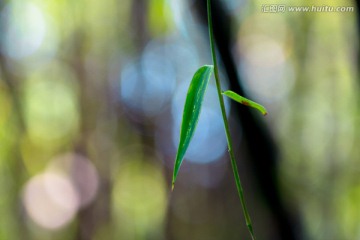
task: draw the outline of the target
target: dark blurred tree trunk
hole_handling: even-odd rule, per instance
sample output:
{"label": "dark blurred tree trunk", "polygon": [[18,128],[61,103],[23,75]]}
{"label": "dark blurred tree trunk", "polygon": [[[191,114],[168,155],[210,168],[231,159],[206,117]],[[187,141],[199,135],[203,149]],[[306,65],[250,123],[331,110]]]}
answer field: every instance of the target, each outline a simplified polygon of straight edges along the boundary
{"label": "dark blurred tree trunk", "polygon": [[[299,224],[298,217],[292,214],[290,210],[286,208],[285,204],[281,196],[278,179],[279,175],[278,166],[279,156],[277,146],[265,124],[253,115],[249,108],[246,108],[239,105],[234,105],[232,109],[234,109],[233,113],[239,121],[241,125],[243,133],[243,138],[246,145],[248,157],[247,163],[252,171],[252,174],[256,180],[258,189],[266,203],[271,214],[271,220],[274,224],[278,239],[289,240],[302,239],[302,235]],[[244,96],[248,95],[244,91],[241,84],[242,80],[238,74],[235,63],[231,53],[232,42],[231,35],[231,18],[225,9],[221,1],[213,1],[212,3],[214,34],[220,61],[225,72],[230,85],[230,89]],[[206,0],[197,0],[195,6],[202,22],[207,23]],[[254,227],[256,233],[256,224]]]}
{"label": "dark blurred tree trunk", "polygon": [[357,27],[357,46],[356,58],[357,62],[356,63],[358,75],[358,80],[360,80],[360,74],[359,76],[360,70],[360,66],[359,68],[360,60],[360,0],[355,0],[356,15]]}
{"label": "dark blurred tree trunk", "polygon": [[[79,86],[79,98],[78,96],[80,119],[80,133],[73,150],[78,154],[86,157],[92,160],[98,171],[99,175],[99,187],[96,199],[89,205],[78,211],[78,227],[75,239],[82,240],[90,240],[101,226],[108,224],[110,222],[111,192],[110,165],[109,161],[110,157],[108,152],[102,150],[100,145],[96,150],[101,152],[101,158],[96,156],[90,155],[88,148],[89,139],[97,127],[97,117],[100,106],[109,106],[109,103],[102,103],[108,99],[105,97],[94,97],[101,95],[106,96],[103,88],[95,87],[88,75],[85,64],[86,56],[86,49],[85,49],[87,38],[85,30],[80,28],[74,34],[70,40],[69,44],[70,48],[69,59],[69,64],[76,76]],[[106,83],[106,79],[98,80],[100,82]],[[107,111],[102,111],[102,113],[107,114]],[[101,87],[107,87],[104,83]],[[105,120],[107,118],[103,116]]]}
{"label": "dark blurred tree trunk", "polygon": [[149,39],[149,34],[147,24],[148,11],[148,7],[149,1],[145,0],[134,0],[132,4],[131,12],[132,10],[131,18],[131,22],[133,25],[134,29],[132,39],[133,39],[135,44],[134,44],[139,53],[142,52],[142,51]]}
{"label": "dark blurred tree trunk", "polygon": [[[14,124],[16,131],[13,133],[16,140],[11,149],[8,150],[12,153],[8,155],[13,157],[13,159],[7,159],[7,164],[9,164],[9,175],[10,179],[8,179],[9,187],[8,186],[9,191],[6,197],[10,202],[13,213],[14,219],[18,223],[15,227],[17,231],[14,236],[18,236],[19,238],[26,239],[27,233],[26,224],[22,207],[21,206],[21,189],[28,177],[28,174],[21,155],[21,146],[20,146],[22,137],[26,134],[26,128],[21,100],[18,87],[20,80],[22,74],[20,72],[14,73],[14,69],[10,68],[9,62],[10,60],[3,54],[2,49],[6,35],[4,33],[7,26],[6,17],[2,16],[0,20],[0,80],[3,80],[8,92],[12,103],[12,107]],[[3,13],[4,9],[6,6],[7,1],[0,1],[0,13]]]}

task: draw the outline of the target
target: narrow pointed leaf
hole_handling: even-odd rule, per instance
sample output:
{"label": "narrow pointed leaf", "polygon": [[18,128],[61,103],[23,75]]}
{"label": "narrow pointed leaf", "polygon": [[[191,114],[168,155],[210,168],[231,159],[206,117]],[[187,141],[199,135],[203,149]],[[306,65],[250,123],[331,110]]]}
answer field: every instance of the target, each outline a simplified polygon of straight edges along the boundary
{"label": "narrow pointed leaf", "polygon": [[172,190],[174,187],[175,181],[178,174],[179,170],[187,149],[192,138],[194,134],[198,121],[205,92],[211,75],[213,71],[213,66],[209,65],[206,65],[199,68],[194,75],[189,87],[185,103],[183,112],[181,128],[180,133],[180,139],[174,167],[172,182]]}
{"label": "narrow pointed leaf", "polygon": [[249,106],[255,108],[260,111],[264,116],[265,114],[266,116],[267,112],[265,108],[265,107],[257,103],[239,95],[237,93],[228,90],[228,91],[223,92],[222,94],[225,95],[230,98],[244,105]]}

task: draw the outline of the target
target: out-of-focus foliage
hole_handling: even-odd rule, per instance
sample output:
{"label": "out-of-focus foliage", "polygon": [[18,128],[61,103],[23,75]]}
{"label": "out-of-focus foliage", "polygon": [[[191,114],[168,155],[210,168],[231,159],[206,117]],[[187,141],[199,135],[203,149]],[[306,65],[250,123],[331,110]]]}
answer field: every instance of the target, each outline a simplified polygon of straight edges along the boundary
{"label": "out-of-focus foliage", "polygon": [[[172,170],[179,138],[182,111],[187,89],[193,74],[199,66],[211,62],[208,41],[192,11],[194,1],[136,0],[72,1],[56,0],[0,1],[0,239],[208,239],[239,239],[247,236],[226,153],[226,142],[214,83],[210,81],[196,132],[184,160],[174,193],[170,194]],[[248,95],[267,106],[269,113],[265,121],[279,145],[281,154],[280,173],[283,195],[291,209],[297,209],[307,236],[311,239],[359,239],[360,205],[359,159],[360,129],[359,82],[357,57],[358,39],[354,12],[262,13],[262,4],[310,5],[317,4],[352,6],[352,2],[343,0],[331,1],[248,1],[222,0],[234,19],[234,55]],[[259,239],[274,239],[268,209],[263,203],[244,161],[246,151],[239,126],[234,120],[232,130],[237,132],[235,142],[254,228]],[[226,101],[228,111],[231,105]]]}

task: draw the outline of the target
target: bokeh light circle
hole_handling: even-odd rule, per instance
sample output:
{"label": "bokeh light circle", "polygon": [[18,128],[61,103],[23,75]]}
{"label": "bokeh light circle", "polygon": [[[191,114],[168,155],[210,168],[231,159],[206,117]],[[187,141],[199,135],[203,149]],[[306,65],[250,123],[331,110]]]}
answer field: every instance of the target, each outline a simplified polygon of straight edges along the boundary
{"label": "bokeh light circle", "polygon": [[45,174],[38,175],[30,179],[24,187],[23,200],[23,204],[30,219],[43,228],[53,230],[61,228],[70,222],[77,212],[79,205],[79,197],[73,185],[70,180],[64,176],[51,173],[43,173]]}

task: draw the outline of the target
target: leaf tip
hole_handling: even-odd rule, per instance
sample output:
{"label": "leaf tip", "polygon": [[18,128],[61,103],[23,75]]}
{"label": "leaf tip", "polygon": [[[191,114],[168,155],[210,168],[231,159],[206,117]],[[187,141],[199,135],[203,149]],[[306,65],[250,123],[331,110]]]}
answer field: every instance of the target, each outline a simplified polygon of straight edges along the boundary
{"label": "leaf tip", "polygon": [[172,182],[171,192],[172,191],[173,193],[174,188],[174,184],[176,183]]}
{"label": "leaf tip", "polygon": [[260,108],[257,109],[262,113],[263,116],[267,116],[268,113],[266,108],[260,105]]}

